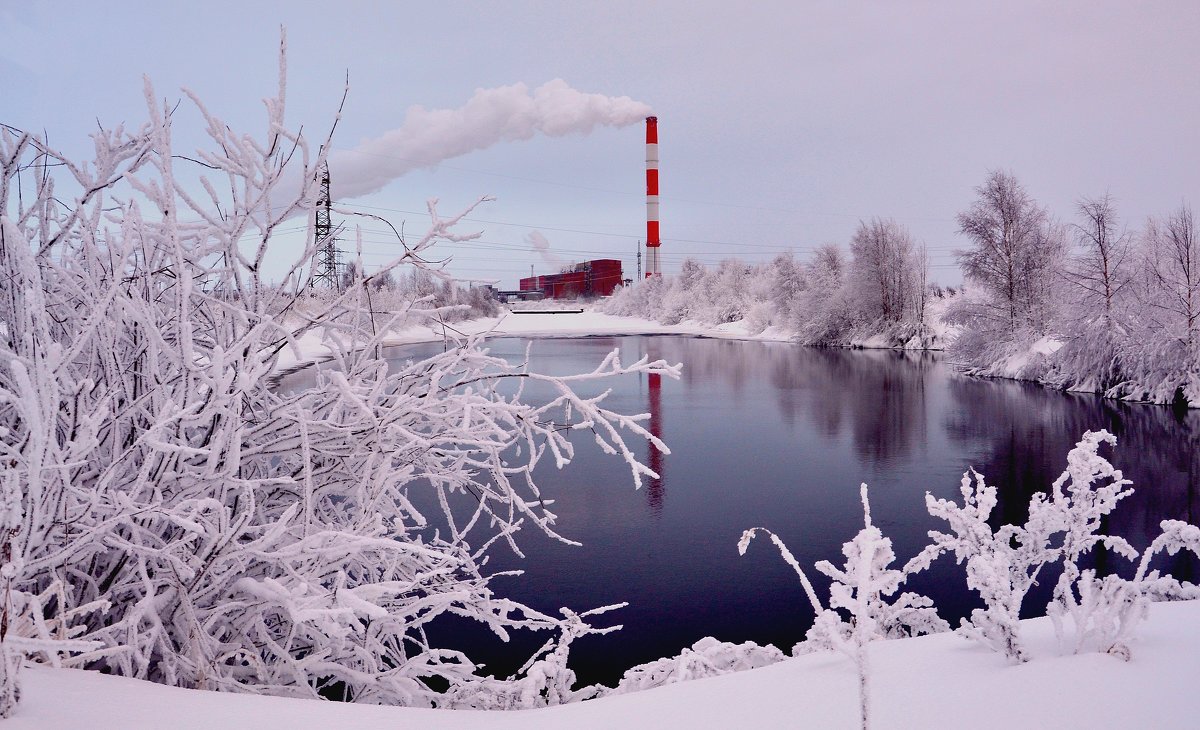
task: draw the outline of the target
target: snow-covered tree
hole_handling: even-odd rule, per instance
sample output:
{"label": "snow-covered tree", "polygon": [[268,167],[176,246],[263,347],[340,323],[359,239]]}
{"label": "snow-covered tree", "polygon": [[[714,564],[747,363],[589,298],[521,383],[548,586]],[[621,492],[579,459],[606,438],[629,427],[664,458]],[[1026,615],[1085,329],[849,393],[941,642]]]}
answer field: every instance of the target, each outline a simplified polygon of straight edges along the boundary
{"label": "snow-covered tree", "polygon": [[1077,203],[1078,223],[1073,226],[1076,242],[1075,252],[1061,273],[1070,286],[1064,289],[1058,333],[1065,345],[1056,353],[1044,380],[1057,387],[1106,393],[1137,375],[1131,368],[1126,354],[1140,337],[1136,316],[1132,235],[1120,228],[1113,199],[1107,194],[1098,198],[1083,198]]}
{"label": "snow-covered tree", "polygon": [[1145,297],[1151,311],[1150,316],[1159,327],[1184,343],[1195,354],[1195,347],[1200,338],[1200,240],[1191,208],[1185,204],[1162,220],[1150,219],[1144,236],[1145,257],[1148,281]]}
{"label": "snow-covered tree", "polygon": [[1100,197],[1080,199],[1077,204],[1078,222],[1074,227],[1077,246],[1077,252],[1064,271],[1064,276],[1081,290],[1084,309],[1091,312],[1100,311],[1106,328],[1111,329],[1123,296],[1129,291],[1132,275],[1132,236],[1119,225],[1115,203],[1108,193]]}

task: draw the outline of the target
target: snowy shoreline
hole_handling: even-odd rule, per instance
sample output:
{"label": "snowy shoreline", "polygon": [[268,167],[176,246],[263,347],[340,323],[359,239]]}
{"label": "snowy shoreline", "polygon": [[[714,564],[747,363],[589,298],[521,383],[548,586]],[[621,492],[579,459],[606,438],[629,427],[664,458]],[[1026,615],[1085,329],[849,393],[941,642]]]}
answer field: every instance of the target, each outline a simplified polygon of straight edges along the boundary
{"label": "snowy shoreline", "polygon": [[[166,727],[182,730],[230,727],[289,730],[328,728],[421,728],[425,730],[492,728],[716,728],[795,728],[802,717],[809,728],[858,728],[856,673],[850,661],[830,651],[785,660],[766,667],[573,704],[529,710],[483,712],[375,706],[188,690],[79,670],[32,668],[23,673],[24,696],[13,717],[4,723],[5,730],[65,730],[77,728],[136,730]],[[1062,654],[1056,646],[1050,619],[1031,619],[1021,622],[1034,658],[1023,665],[1011,665],[1000,656],[951,633],[872,643],[873,728],[1111,728],[1150,727],[1164,730],[1195,727],[1200,701],[1193,684],[1200,671],[1200,600],[1154,604],[1134,643],[1130,662],[1099,653]]]}
{"label": "snowy shoreline", "polygon": [[[454,323],[452,327],[461,336],[484,335],[490,337],[573,338],[609,336],[669,335],[743,341],[773,342],[797,344],[794,332],[773,325],[756,334],[751,333],[744,319],[715,326],[689,320],[673,325],[665,325],[648,319],[600,312],[594,307],[584,306],[582,313],[558,313],[541,316],[527,311],[521,318],[506,314],[499,317],[472,319]],[[1028,353],[1015,353],[986,369],[956,364],[955,368],[966,376],[1034,383],[1056,391],[1090,395],[1136,405],[1169,406],[1155,401],[1113,397],[1099,391],[1058,387],[1026,369],[1031,361],[1058,348],[1047,337],[1030,345]],[[280,378],[317,363],[328,361],[332,356],[332,349],[321,341],[318,332],[309,332],[298,341],[299,354],[290,348],[282,351],[276,364],[274,377]],[[910,352],[944,352],[943,344],[953,332],[941,323],[934,312],[938,347],[926,347],[916,343],[891,344],[885,334],[867,335],[851,338],[850,342],[826,345],[842,349],[888,350]],[[439,342],[444,336],[432,326],[413,325],[385,336],[381,344],[387,347]],[[1189,404],[1190,409],[1200,409],[1200,403]]]}
{"label": "snowy shoreline", "polygon": [[[455,322],[452,327],[459,337],[481,335],[488,337],[571,338],[613,336],[684,336],[741,341],[774,342],[810,346],[795,341],[795,332],[773,325],[756,334],[751,333],[744,319],[715,326],[691,320],[668,326],[645,318],[603,313],[585,305],[581,313],[558,313],[541,316],[528,312],[519,317],[510,314]],[[1094,390],[1059,388],[1027,370],[1031,361],[1054,351],[1056,343],[1044,338],[1030,345],[1028,353],[1015,353],[986,369],[952,363],[958,372],[973,377],[1034,383],[1056,391],[1091,395],[1137,405],[1163,406],[1153,401],[1111,397]],[[282,351],[276,364],[274,377],[279,378],[332,358],[332,348],[321,342],[319,332],[309,332],[298,341],[299,353],[289,348]],[[884,334],[857,336],[847,342],[823,346],[855,350],[889,350],[903,352],[944,352],[943,345],[952,332],[934,317],[938,346],[926,347],[916,343],[895,344]],[[435,326],[413,325],[385,336],[381,344],[388,347],[440,342],[444,338]],[[1199,402],[1188,407],[1200,408]]]}
{"label": "snowy shoreline", "polygon": [[[532,312],[521,312],[526,316],[516,317],[510,314],[455,322],[452,327],[458,337],[482,335],[488,337],[571,338],[618,336],[683,336],[740,341],[773,342],[795,344],[794,333],[778,327],[769,327],[757,334],[751,333],[743,320],[717,325],[709,325],[691,320],[673,325],[664,325],[647,319],[603,313],[586,306],[581,313],[557,313],[540,316]],[[280,354],[275,367],[276,377],[282,377],[314,364],[332,359],[332,349],[321,341],[319,333],[311,331],[298,340],[299,353],[287,347]],[[434,326],[413,325],[386,335],[380,345],[388,347],[441,342],[445,336]],[[941,352],[942,348],[902,347],[887,345],[880,336],[858,340],[838,347],[846,349],[868,349]]]}

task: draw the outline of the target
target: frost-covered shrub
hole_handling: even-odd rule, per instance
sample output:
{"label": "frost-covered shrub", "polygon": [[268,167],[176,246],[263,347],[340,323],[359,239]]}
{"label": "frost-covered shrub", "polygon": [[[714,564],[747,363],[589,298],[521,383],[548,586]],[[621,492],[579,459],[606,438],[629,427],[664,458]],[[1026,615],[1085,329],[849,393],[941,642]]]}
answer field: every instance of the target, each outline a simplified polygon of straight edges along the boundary
{"label": "frost-covered shrub", "polygon": [[605,695],[623,694],[688,680],[704,678],[757,668],[776,663],[786,658],[783,652],[773,646],[761,646],[753,642],[737,644],[719,641],[711,636],[699,640],[676,656],[661,659],[634,667],[626,671],[616,687],[601,693]]}
{"label": "frost-covered shrub", "polygon": [[[1020,612],[1024,599],[1043,571],[1056,564],[1062,569],[1047,612],[1053,620],[1060,641],[1078,651],[1090,645],[1099,650],[1129,657],[1128,640],[1151,600],[1197,596],[1196,587],[1146,572],[1152,555],[1164,550],[1190,549],[1200,555],[1200,528],[1174,521],[1163,521],[1163,534],[1145,551],[1132,581],[1111,575],[1099,580],[1093,570],[1080,570],[1080,560],[1099,545],[1133,561],[1139,553],[1122,537],[1099,534],[1103,519],[1132,491],[1123,475],[1098,453],[1101,442],[1115,445],[1116,439],[1106,431],[1088,432],[1068,455],[1068,467],[1046,493],[1035,494],[1029,503],[1029,518],[1024,525],[1002,525],[994,531],[987,521],[997,503],[997,490],[973,470],[963,476],[961,487],[962,505],[925,495],[929,513],[947,522],[950,532],[930,531],[933,541],[908,567],[921,570],[943,553],[953,553],[959,563],[966,563],[967,586],[979,593],[985,604],[964,621],[958,632],[999,652],[1015,662],[1027,661],[1028,655],[1020,636]],[[1075,642],[1068,642],[1064,630],[1066,620],[1075,628]]]}
{"label": "frost-covered shrub", "polygon": [[616,289],[611,297],[600,304],[599,309],[611,314],[656,319],[656,313],[662,308],[662,298],[664,294],[663,277],[652,277],[628,286],[623,286]]}
{"label": "frost-covered shrub", "polygon": [[870,674],[868,644],[872,641],[948,631],[950,626],[937,615],[932,603],[927,597],[905,592],[889,603],[885,598],[896,594],[908,574],[927,565],[928,561],[907,566],[901,571],[889,567],[895,558],[891,543],[872,522],[867,485],[862,484],[860,492],[864,515],[864,528],[850,541],[843,544],[844,566],[840,568],[827,561],[819,561],[815,568],[832,579],[828,608],[823,608],[810,581],[790,551],[778,536],[763,528],[745,530],[738,544],[739,553],[744,555],[749,543],[758,532],[769,535],[783,558],[796,572],[817,615],[814,624],[803,641],[793,649],[793,655],[825,650],[839,651],[853,661],[858,673],[861,723],[864,729],[869,726],[869,700]]}
{"label": "frost-covered shrub", "polygon": [[[1134,577],[1130,581],[1114,574],[1098,578],[1094,570],[1070,570],[1076,576],[1073,582],[1060,581],[1048,612],[1054,622],[1056,633],[1061,644],[1076,653],[1088,649],[1109,653],[1127,660],[1132,656],[1129,644],[1138,624],[1147,617],[1149,604],[1154,601],[1200,599],[1200,587],[1148,570],[1151,559],[1163,550],[1172,556],[1184,548],[1200,556],[1200,527],[1176,520],[1165,520],[1160,524],[1162,532],[1140,557]],[[1127,546],[1115,552],[1132,559],[1138,559],[1136,551]],[[1073,640],[1066,634],[1067,621],[1074,632]]]}
{"label": "frost-covered shrub", "polygon": [[[494,594],[485,567],[490,549],[517,549],[518,530],[531,527],[558,539],[552,501],[543,499],[531,473],[545,460],[564,467],[574,454],[566,432],[576,430],[627,461],[635,484],[649,471],[626,446],[621,434],[663,445],[640,425],[643,418],[608,411],[603,397],[580,397],[573,385],[622,373],[679,373],[660,362],[621,363],[615,351],[591,372],[569,377],[547,377],[491,356],[476,340],[453,341],[444,353],[391,371],[373,354],[386,329],[404,325],[408,310],[378,316],[366,279],[337,294],[311,297],[310,282],[317,246],[314,235],[271,285],[262,265],[280,224],[312,213],[320,155],[284,125],[282,70],[279,95],[267,101],[266,133],[259,138],[234,132],[192,97],[211,137],[209,148],[181,156],[173,148],[171,104],[160,102],[147,81],[148,122],[137,131],[103,130],[93,135],[96,159],[80,165],[29,134],[0,130],[0,512],[1,712],[11,711],[22,656],[50,660],[67,652],[75,665],[180,686],[409,705],[472,704],[474,695],[510,697],[500,704],[561,700],[569,687],[564,658],[572,638],[592,631],[580,614],[546,615]],[[425,627],[448,613],[478,621],[502,638],[519,629],[558,634],[550,658],[540,658],[508,689],[477,675],[470,657],[430,644]],[[276,357],[312,332],[334,351],[312,390],[283,392],[272,381]],[[380,272],[419,262],[437,240],[465,240],[430,202],[430,229]],[[520,396],[529,381],[553,393],[544,403],[526,404]]]}
{"label": "frost-covered shrub", "polygon": [[751,305],[747,311],[745,319],[746,330],[751,334],[760,334],[773,324],[773,308],[770,303],[760,301]]}
{"label": "frost-covered shrub", "polygon": [[678,324],[692,317],[695,293],[683,287],[670,287],[661,295],[660,313],[657,319],[660,323],[669,325]]}
{"label": "frost-covered shrub", "polygon": [[619,625],[596,629],[582,619],[623,607],[627,604],[617,604],[577,613],[565,608],[559,609],[564,617],[558,627],[559,635],[549,640],[511,677],[505,680],[483,678],[471,683],[453,686],[442,700],[443,705],[463,709],[490,710],[513,710],[556,705],[593,698],[608,693],[608,688],[597,685],[575,690],[576,676],[567,666],[570,645],[576,638],[591,634],[602,635],[621,629]]}
{"label": "frost-covered shrub", "polygon": [[[972,469],[961,480],[962,505],[926,494],[928,513],[947,522],[948,532],[930,531],[931,543],[899,570],[890,567],[895,558],[890,541],[872,524],[866,484],[861,489],[865,528],[843,546],[844,566],[820,560],[815,567],[832,580],[826,609],[801,566],[779,537],[765,528],[746,529],[737,546],[742,555],[757,533],[768,535],[799,578],[817,617],[804,640],[793,649],[793,655],[834,649],[850,658],[858,669],[862,726],[869,725],[869,645],[870,641],[949,631],[928,597],[906,592],[891,600],[908,576],[927,569],[938,556],[952,552],[960,564],[965,563],[967,586],[978,593],[986,605],[964,620],[957,632],[1021,663],[1029,658],[1021,638],[1020,612],[1025,597],[1044,572],[1056,566],[1061,570],[1047,610],[1061,645],[1069,651],[1097,650],[1129,659],[1129,642],[1152,601],[1200,598],[1200,588],[1149,569],[1154,555],[1189,550],[1200,557],[1200,527],[1173,520],[1162,521],[1162,533],[1141,555],[1122,537],[1099,534],[1105,517],[1131,492],[1130,482],[1099,453],[1101,443],[1116,444],[1111,433],[1087,432],[1068,455],[1068,467],[1046,492],[1031,498],[1027,523],[993,528],[988,521],[997,503],[997,489]],[[1101,546],[1138,564],[1131,580],[1114,574],[1099,579],[1094,570],[1079,568],[1084,556]]]}
{"label": "frost-covered shrub", "polygon": [[354,306],[372,315],[372,323],[377,331],[400,313],[404,314],[403,323],[422,324],[433,326],[475,318],[497,316],[500,311],[499,303],[485,287],[465,288],[443,272],[419,267],[403,267],[412,271],[393,277],[391,269],[364,276],[359,265],[354,261],[343,275],[343,289],[311,288],[296,306],[296,315],[304,317],[314,312],[322,312],[337,299],[344,305],[352,301]]}

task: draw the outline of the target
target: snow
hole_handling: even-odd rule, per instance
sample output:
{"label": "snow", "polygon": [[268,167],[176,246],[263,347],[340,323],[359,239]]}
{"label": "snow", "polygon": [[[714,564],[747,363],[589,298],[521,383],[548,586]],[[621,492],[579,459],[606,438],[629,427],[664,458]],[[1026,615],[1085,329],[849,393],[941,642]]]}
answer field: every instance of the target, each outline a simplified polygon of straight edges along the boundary
{"label": "snow", "polygon": [[[758,669],[585,702],[535,710],[488,712],[394,708],[188,690],[76,670],[36,668],[23,672],[24,696],[13,718],[4,723],[4,730],[104,729],[250,727],[266,730],[315,730],[319,728],[523,729],[556,728],[796,728],[852,728],[858,726],[857,675],[851,662],[838,654],[822,651]],[[1200,707],[1194,679],[1200,675],[1200,602],[1155,603],[1135,642],[1131,662],[1098,653],[1060,655],[1049,618],[1022,621],[1032,661],[1012,666],[1003,657],[950,633],[871,644],[873,728],[1137,728],[1195,728]]]}
{"label": "snow", "polygon": [[1035,353],[1043,355],[1049,355],[1060,350],[1064,343],[1060,340],[1056,338],[1048,336],[1044,336],[1031,344],[1029,349]]}
{"label": "snow", "polygon": [[[439,341],[445,336],[456,337],[475,335],[527,337],[531,338],[642,335],[677,335],[749,341],[795,342],[798,334],[787,326],[772,324],[759,331],[746,318],[719,324],[712,324],[693,319],[686,319],[676,324],[663,324],[651,319],[605,313],[605,300],[591,305],[568,301],[548,300],[544,302],[518,304],[496,317],[486,317],[453,322],[444,328],[437,324],[410,324],[385,334],[381,341],[384,346],[391,346]],[[945,323],[943,315],[950,298],[934,298],[927,304],[927,337],[877,332],[850,338],[847,344],[853,348],[918,350],[939,349],[957,333],[958,327]],[[332,353],[330,346],[322,341],[324,330],[312,329],[297,340],[297,350],[288,348],[279,353],[276,371],[285,373],[315,361],[327,359]],[[1061,343],[1048,341],[1047,352],[1053,352]]]}
{"label": "snow", "polygon": [[1064,345],[1061,340],[1048,336],[1044,336],[1026,345],[1014,345],[1008,354],[1000,358],[976,374],[1011,379],[1037,379],[1045,370],[1048,357],[1058,351]]}
{"label": "snow", "polygon": [[[639,335],[676,335],[748,341],[795,342],[795,332],[783,326],[773,325],[755,333],[744,319],[715,325],[693,320],[667,325],[649,319],[603,313],[593,306],[561,301],[543,310],[523,305],[520,314],[507,311],[497,317],[487,317],[455,322],[446,326],[445,335],[439,325],[414,324],[389,332],[380,339],[383,345],[392,346],[439,341],[445,336],[456,337],[479,335],[498,337],[558,338]],[[321,330],[311,330],[297,340],[298,351],[288,348],[279,353],[276,370],[284,373],[331,356],[332,349],[322,341]],[[928,349],[916,338],[898,345],[885,334],[853,340],[852,347],[870,349]],[[933,317],[930,327],[941,343],[952,328]]]}
{"label": "snow", "polygon": [[[585,305],[582,312],[556,313],[552,311],[527,310],[517,314],[506,312],[498,317],[480,318],[456,322],[446,327],[447,336],[485,335],[491,337],[507,336],[536,338],[641,335],[681,335],[740,340],[773,341],[791,341],[793,333],[778,327],[772,327],[753,335],[742,320],[713,326],[690,320],[674,325],[664,325],[647,319],[606,314]],[[308,363],[328,358],[333,350],[322,341],[322,332],[310,331],[297,340],[297,351],[289,348],[280,353],[276,367],[278,372],[288,372]],[[388,333],[382,339],[382,344],[390,346],[439,341],[443,339],[442,329],[437,323],[428,326],[415,324]],[[567,302],[559,308],[573,310],[578,306]]]}

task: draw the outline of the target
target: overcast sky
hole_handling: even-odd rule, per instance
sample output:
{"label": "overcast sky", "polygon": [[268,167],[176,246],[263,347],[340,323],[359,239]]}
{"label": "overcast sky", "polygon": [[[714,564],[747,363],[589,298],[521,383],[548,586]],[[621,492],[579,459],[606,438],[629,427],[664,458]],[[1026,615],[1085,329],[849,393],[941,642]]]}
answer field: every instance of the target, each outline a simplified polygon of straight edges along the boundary
{"label": "overcast sky", "polygon": [[[115,3],[0,0],[0,122],[49,133],[52,143],[81,155],[96,123],[139,125],[146,117],[140,76],[149,74],[160,97],[178,98],[186,85],[236,129],[262,130],[262,98],[274,92],[279,25],[287,25],[289,48],[288,121],[321,137],[333,119],[347,70],[352,87],[334,147],[347,160],[362,143],[403,127],[410,107],[457,110],[480,90],[522,84],[531,90],[558,78],[577,91],[641,101],[660,118],[663,260],[669,274],[690,254],[710,264],[733,254],[756,262],[790,249],[802,257],[822,242],[846,243],[862,217],[894,217],[930,248],[935,281],[958,282],[950,251],[962,245],[953,220],[990,168],[1009,168],[1052,213],[1069,220],[1077,197],[1111,191],[1132,228],[1200,194],[1200,2],[883,2],[877,3],[585,2],[269,2]],[[550,270],[528,240],[538,230],[558,259],[622,258],[631,277],[638,240],[644,235],[644,128],[638,123],[576,134],[497,143],[400,176],[377,192],[342,201],[422,231],[424,200],[437,196],[448,213],[485,194],[498,197],[473,215],[486,245],[447,248],[453,273],[464,278],[497,278],[508,288],[522,275]],[[380,263],[390,249],[377,224],[369,224],[367,266]]]}

